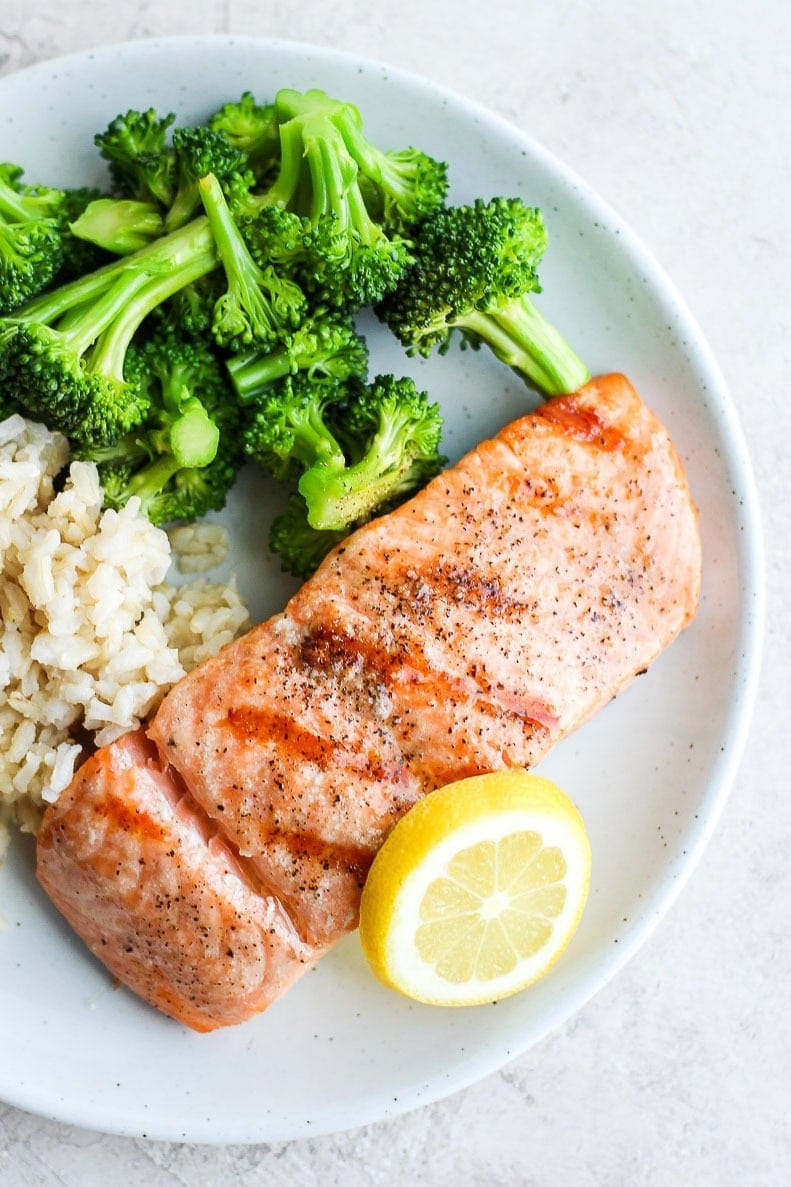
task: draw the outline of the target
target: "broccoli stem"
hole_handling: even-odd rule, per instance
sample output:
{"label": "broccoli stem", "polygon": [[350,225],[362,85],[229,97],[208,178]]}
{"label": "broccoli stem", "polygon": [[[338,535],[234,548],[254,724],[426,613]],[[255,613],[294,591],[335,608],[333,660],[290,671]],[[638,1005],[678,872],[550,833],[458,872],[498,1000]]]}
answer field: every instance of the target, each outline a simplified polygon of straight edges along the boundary
{"label": "broccoli stem", "polygon": [[414,464],[414,455],[404,448],[405,423],[401,416],[395,415],[383,419],[371,440],[364,456],[352,465],[339,466],[336,459],[317,463],[304,473],[297,487],[307,502],[309,526],[321,530],[337,530],[369,515],[373,509],[386,502],[400,491],[404,477]]}
{"label": "broccoli stem", "polygon": [[209,174],[199,180],[199,191],[216,245],[219,258],[229,276],[236,277],[245,288],[258,289],[262,279],[262,272],[250,255],[240,231],[232,216],[219,182],[213,174]]}
{"label": "broccoli stem", "polygon": [[407,455],[402,456],[397,463],[379,473],[376,467],[382,462],[380,457],[373,458],[375,447],[359,462],[342,469],[330,464],[316,464],[301,476],[297,487],[308,505],[308,521],[311,527],[318,530],[348,530],[351,524],[370,516],[372,511],[388,501],[401,491],[404,477],[412,468],[415,459]]}
{"label": "broccoli stem", "polygon": [[163,235],[164,227],[162,216],[158,208],[152,203],[127,199],[100,198],[90,202],[76,219],[68,225],[73,236],[95,244],[117,255],[124,256],[139,250],[155,239]]}
{"label": "broccoli stem", "polygon": [[289,206],[297,191],[301,178],[303,149],[301,129],[297,121],[291,120],[280,125],[281,162],[277,179],[262,198],[262,204],[285,207]]}
{"label": "broccoli stem", "polygon": [[144,507],[165,487],[172,477],[181,470],[202,468],[210,464],[216,456],[219,443],[219,430],[198,399],[193,397],[187,400],[186,408],[161,435],[161,443],[167,451],[156,457],[129,480],[129,493],[141,497]]}
{"label": "broccoli stem", "polygon": [[[252,256],[238,226],[233,217],[219,182],[210,172],[199,181],[199,192],[207,215],[219,258],[225,271],[227,282],[227,292],[224,299],[232,328],[231,337],[241,337],[245,345],[254,339],[271,341],[281,339],[285,330],[295,326],[304,313],[305,298],[300,288],[293,282],[277,275],[270,264],[263,270]],[[229,344],[222,340],[215,320],[215,336],[225,345]],[[238,327],[246,322],[241,336]]]}
{"label": "broccoli stem", "polygon": [[275,351],[265,355],[258,351],[250,351],[231,357],[226,363],[242,403],[251,403],[267,385],[292,373],[293,364],[287,350]]}
{"label": "broccoli stem", "polygon": [[[96,301],[75,307],[59,323],[57,329],[76,354],[83,355],[108,327],[127,310],[138,292],[146,286],[149,277],[142,273],[119,277]],[[27,317],[21,320],[31,320]]]}
{"label": "broccoli stem", "polygon": [[128,487],[130,496],[140,496],[144,510],[151,500],[158,495],[168,482],[182,467],[180,462],[171,454],[160,456],[137,472],[129,481]]}
{"label": "broccoli stem", "polygon": [[30,210],[24,204],[23,196],[19,194],[11,187],[0,180],[0,215],[13,222],[24,222],[30,220],[31,216]]}
{"label": "broccoli stem", "polygon": [[201,203],[197,184],[193,179],[183,178],[178,188],[172,204],[167,212],[164,222],[166,232],[172,232],[188,223],[200,208]]}
{"label": "broccoli stem", "polygon": [[156,240],[139,251],[108,264],[88,275],[79,278],[33,300],[16,313],[15,319],[49,324],[70,309],[94,299],[110,287],[119,277],[140,272],[147,279],[158,274],[170,273],[180,276],[182,268],[197,255],[214,251],[212,232],[207,219],[201,216],[187,226]]}
{"label": "broccoli stem", "polygon": [[341,131],[346,148],[362,172],[379,186],[390,192],[408,196],[408,183],[402,175],[398,164],[370,142],[362,132],[361,125],[355,117],[354,110],[347,105],[342,105],[335,116],[335,121]]}
{"label": "broccoli stem", "polygon": [[357,166],[347,151],[342,134],[327,120],[321,131],[321,135],[315,139],[305,134],[304,145],[313,188],[313,204],[310,217],[314,222],[324,214],[336,212],[341,230],[353,230],[365,246],[372,246],[382,235],[382,230],[370,217],[359,189]]}
{"label": "broccoli stem", "polygon": [[109,329],[101,337],[92,355],[90,369],[105,374],[113,374],[123,379],[124,359],[133,337],[146,317],[165,300],[187,285],[212,271],[217,267],[216,253],[212,250],[199,253],[178,271],[151,279],[145,273],[140,276],[144,283],[129,293],[126,305],[109,323]]}
{"label": "broccoli stem", "polygon": [[458,323],[459,327],[472,333],[487,343],[497,357],[550,396],[576,391],[590,379],[590,371],[554,327],[540,312],[527,295],[522,296],[490,311],[465,313]]}

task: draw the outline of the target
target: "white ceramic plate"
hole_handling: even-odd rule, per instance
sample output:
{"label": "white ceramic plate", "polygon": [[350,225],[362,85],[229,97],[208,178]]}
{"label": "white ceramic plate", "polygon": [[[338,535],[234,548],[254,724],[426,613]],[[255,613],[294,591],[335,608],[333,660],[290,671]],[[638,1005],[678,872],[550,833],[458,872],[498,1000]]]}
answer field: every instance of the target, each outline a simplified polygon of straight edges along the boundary
{"label": "white ceramic plate", "polygon": [[[526,993],[491,1007],[445,1012],[409,1003],[380,986],[365,968],[356,936],[347,939],[266,1014],[238,1028],[198,1037],[113,985],[36,888],[31,845],[16,841],[0,877],[0,907],[10,926],[0,939],[0,1097],[35,1112],[98,1129],[177,1140],[264,1141],[336,1130],[388,1117],[459,1089],[517,1056],[576,1010],[632,955],[677,895],[711,833],[742,750],[755,686],[762,613],[762,571],[755,495],[743,440],[720,374],[692,318],[665,275],[610,209],[543,149],[507,125],[458,97],[378,64],[308,47],[249,39],[207,38],[118,45],[39,65],[0,81],[0,158],[20,161],[32,179],[74,185],[100,175],[92,138],[118,111],[151,105],[193,121],[249,88],[263,98],[282,86],[319,86],[359,104],[372,139],[386,148],[412,144],[449,161],[453,201],[515,193],[542,207],[551,230],[541,303],[595,372],[624,370],[669,427],[685,463],[701,516],[705,561],[703,600],[696,622],[650,671],[541,765],[577,800],[589,826],[594,856],[592,892],[582,925],[566,955],[548,978]],[[441,401],[447,418],[446,452],[454,458],[529,407],[524,387],[484,351],[409,362],[393,338],[370,322],[373,368],[411,373]],[[235,528],[233,564],[257,618],[279,609],[292,587],[265,552],[267,526],[278,497],[265,480],[246,474],[226,515]]]}

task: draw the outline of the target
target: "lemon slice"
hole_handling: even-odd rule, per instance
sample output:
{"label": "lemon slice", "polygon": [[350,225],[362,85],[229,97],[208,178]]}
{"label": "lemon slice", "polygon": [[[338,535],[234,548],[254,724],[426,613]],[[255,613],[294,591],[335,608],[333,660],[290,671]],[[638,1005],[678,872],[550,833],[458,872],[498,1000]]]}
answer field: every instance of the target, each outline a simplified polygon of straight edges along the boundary
{"label": "lemon slice", "polygon": [[549,780],[518,769],[464,779],[432,792],[414,806],[393,829],[375,859],[362,892],[360,934],[364,954],[376,975],[391,987],[419,1001],[436,1005],[461,1006],[490,1002],[519,991],[544,975],[568,945],[583,912],[589,887],[591,855],[584,823],[570,799]]}

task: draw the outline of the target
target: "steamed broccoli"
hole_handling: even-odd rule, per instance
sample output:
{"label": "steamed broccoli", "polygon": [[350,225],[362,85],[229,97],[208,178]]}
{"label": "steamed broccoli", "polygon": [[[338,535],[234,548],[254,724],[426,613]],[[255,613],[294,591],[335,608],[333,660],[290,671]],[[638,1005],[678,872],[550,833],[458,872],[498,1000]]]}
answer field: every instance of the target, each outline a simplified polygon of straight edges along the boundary
{"label": "steamed broccoli", "polygon": [[258,105],[250,91],[245,91],[237,102],[228,102],[209,118],[208,125],[214,131],[220,133],[237,149],[246,154],[256,180],[261,184],[270,182],[272,170],[277,168],[280,152],[279,126],[274,104]]}
{"label": "steamed broccoli", "polygon": [[0,368],[10,396],[31,413],[78,442],[106,443],[140,423],[146,413],[147,399],[139,381],[126,374],[126,353],[140,325],[164,300],[217,267],[216,251],[206,219],[198,219],[187,227],[97,271],[40,296],[0,321]]}
{"label": "steamed broccoli", "polygon": [[111,254],[101,246],[78,236],[73,232],[72,227],[90,204],[105,197],[100,190],[94,187],[80,187],[64,190],[64,198],[61,210],[62,233],[62,262],[53,283],[62,284],[100,268],[111,260]]}
{"label": "steamed broccoli", "polygon": [[44,289],[59,271],[63,258],[62,210],[64,199],[64,191],[41,186],[32,186],[21,183],[22,169],[14,164],[0,164],[0,313],[9,313]]}
{"label": "steamed broccoli", "polygon": [[173,114],[160,118],[152,108],[144,112],[131,110],[113,120],[106,131],[97,135],[95,141],[102,155],[110,164],[110,171],[119,196],[138,202],[152,202],[162,210],[166,231],[170,232],[186,224],[200,208],[197,181],[209,171],[221,178],[233,176],[237,186],[248,188],[254,181],[245,152],[241,152],[222,134],[206,126],[182,127],[174,129],[172,143],[168,143],[168,131],[175,119]]}
{"label": "steamed broccoli", "polygon": [[319,459],[300,477],[298,488],[307,503],[309,524],[319,530],[339,530],[368,519],[374,514],[397,503],[438,472],[444,462],[438,452],[443,422],[438,405],[429,403],[426,393],[418,391],[412,379],[380,374],[347,403],[344,420],[344,444],[352,439],[354,448],[348,463],[342,467]]}
{"label": "steamed broccoli", "polygon": [[345,531],[398,501],[438,471],[443,460],[438,453],[442,422],[438,406],[429,404],[426,394],[417,390],[412,379],[378,376],[370,385],[350,390],[333,380],[311,381],[301,375],[282,381],[258,406],[244,436],[247,454],[266,465],[279,480],[299,478],[298,488],[307,505],[308,525],[322,531]]}
{"label": "steamed broccoli", "polygon": [[218,179],[211,172],[200,179],[198,187],[227,280],[227,288],[215,304],[213,330],[218,343],[232,351],[257,343],[270,347],[285,341],[290,333],[300,325],[306,315],[307,305],[305,297],[298,285],[278,274],[272,266],[260,267],[251,254],[233,217]]}
{"label": "steamed broccoli", "polygon": [[552,395],[576,390],[590,378],[588,370],[557,331],[538,310],[528,295],[540,290],[537,268],[546,247],[546,234],[540,211],[528,207],[519,199],[496,198],[489,202],[440,210],[424,219],[415,248],[415,261],[396,287],[380,304],[377,312],[409,351],[427,356],[436,345],[441,353],[448,349],[452,332],[457,329],[474,348],[485,342],[495,355],[542,392]]}
{"label": "steamed broccoli", "polygon": [[73,236],[98,246],[115,255],[125,255],[133,253],[164,234],[165,230],[161,208],[155,203],[129,199],[115,199],[104,197],[89,202],[70,226]]}
{"label": "steamed broccoli", "polygon": [[272,522],[269,535],[269,545],[271,550],[280,556],[283,570],[301,578],[309,577],[334,546],[344,539],[347,534],[347,529],[322,531],[311,527],[308,521],[306,503],[299,493],[293,491],[289,496],[285,511]]}
{"label": "steamed broccoli", "polygon": [[176,128],[173,134],[173,147],[176,163],[177,186],[165,218],[166,230],[173,230],[183,225],[201,209],[201,199],[198,181],[210,174],[218,181],[246,191],[253,182],[246,154],[238,150],[220,133],[203,126]]}
{"label": "steamed broccoli", "polygon": [[308,264],[301,275],[304,283],[323,294],[323,299],[355,309],[374,302],[391,290],[411,259],[408,225],[445,201],[445,167],[421,155],[381,153],[363,137],[358,109],[315,89],[301,93],[286,88],[277,93],[274,106],[280,133],[280,163],[276,179],[264,192],[239,201],[240,213],[250,216],[267,207],[279,207],[307,222],[302,233]]}
{"label": "steamed broccoli", "polygon": [[89,203],[101,195],[95,188],[62,189],[22,184],[22,170],[17,166],[3,163],[0,167],[0,313],[9,313],[54,283],[60,283],[99,267],[109,257],[95,245],[84,242],[72,233],[71,225]]}
{"label": "steamed broccoli", "polygon": [[102,157],[109,162],[110,173],[116,189],[121,196],[141,201],[153,200],[168,209],[175,196],[177,184],[175,153],[167,143],[168,130],[175,120],[173,112],[161,118],[153,108],[143,112],[132,110],[117,116],[103,133],[98,133],[94,139]]}
{"label": "steamed broccoli", "polygon": [[154,318],[176,326],[188,334],[212,340],[212,328],[216,304],[226,287],[224,271],[220,268],[183,287],[155,311]]}
{"label": "steamed broccoli", "polygon": [[145,392],[149,408],[144,423],[108,446],[80,448],[78,456],[98,463],[106,506],[121,507],[133,496],[141,498],[141,509],[154,524],[198,518],[210,510],[221,510],[242,460],[237,410],[221,365],[209,347],[204,343],[164,328],[141,344],[130,347],[128,367]]}
{"label": "steamed broccoli", "polygon": [[[328,100],[328,114],[342,134],[345,146],[358,168],[364,195],[371,215],[393,230],[407,234],[428,214],[444,206],[447,189],[447,164],[436,160],[414,147],[398,150],[382,151],[362,133],[362,120],[359,110],[350,103]],[[303,96],[294,91],[286,90],[279,93],[277,103],[281,120],[286,116],[293,118],[319,102],[320,92],[308,92]]]}
{"label": "steamed broccoli", "polygon": [[356,331],[351,320],[320,308],[279,346],[269,351],[255,350],[231,357],[226,364],[240,400],[247,404],[261,396],[273,382],[290,374],[305,372],[310,378],[329,377],[342,381],[354,378],[364,380],[367,372],[368,353],[365,341]]}
{"label": "steamed broccoli", "polygon": [[341,405],[347,395],[344,386],[333,379],[311,380],[302,374],[282,380],[256,407],[244,430],[244,446],[246,454],[267,467],[276,479],[283,481],[297,478],[313,465],[327,463],[334,469],[345,467],[344,453],[334,434],[331,413]]}

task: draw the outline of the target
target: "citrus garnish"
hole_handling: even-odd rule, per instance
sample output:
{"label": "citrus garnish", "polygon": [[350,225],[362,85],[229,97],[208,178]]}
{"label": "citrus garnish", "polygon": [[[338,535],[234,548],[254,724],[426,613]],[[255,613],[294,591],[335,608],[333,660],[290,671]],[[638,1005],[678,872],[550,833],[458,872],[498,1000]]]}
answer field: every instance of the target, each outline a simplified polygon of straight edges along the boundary
{"label": "citrus garnish", "polygon": [[521,990],[545,974],[565,949],[576,929],[587,898],[591,863],[590,848],[583,820],[569,798],[550,781],[518,769],[464,779],[427,794],[395,826],[374,860],[361,898],[360,937],[367,960],[380,980],[410,997],[431,1004],[455,1006],[488,1003]]}

